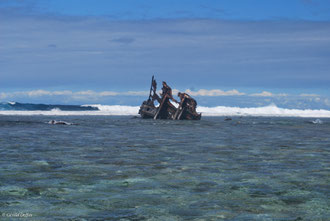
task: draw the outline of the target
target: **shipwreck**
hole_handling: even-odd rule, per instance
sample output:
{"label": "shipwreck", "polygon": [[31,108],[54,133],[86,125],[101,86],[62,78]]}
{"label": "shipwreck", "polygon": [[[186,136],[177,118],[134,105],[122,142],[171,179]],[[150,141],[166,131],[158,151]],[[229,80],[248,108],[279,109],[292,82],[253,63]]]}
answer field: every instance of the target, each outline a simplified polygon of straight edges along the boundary
{"label": "shipwreck", "polygon": [[[142,118],[162,119],[181,120],[201,120],[201,113],[197,113],[196,110],[197,104],[196,100],[186,93],[178,92],[179,102],[174,98],[172,94],[172,90],[164,80],[162,83],[162,91],[159,96],[156,91],[157,89],[157,83],[153,75],[152,77],[150,91],[148,99],[144,101],[140,107],[139,112]],[[159,104],[155,105],[155,103],[156,102]]]}

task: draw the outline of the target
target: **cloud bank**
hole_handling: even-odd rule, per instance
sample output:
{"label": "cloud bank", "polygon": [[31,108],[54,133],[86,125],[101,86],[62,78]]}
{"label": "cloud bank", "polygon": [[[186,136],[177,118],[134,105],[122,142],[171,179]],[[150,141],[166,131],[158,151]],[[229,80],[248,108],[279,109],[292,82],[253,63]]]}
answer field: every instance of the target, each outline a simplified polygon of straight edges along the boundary
{"label": "cloud bank", "polygon": [[[232,21],[205,19],[187,19],[128,21],[114,21],[103,18],[85,17],[26,15],[15,15],[11,13],[0,13],[0,67],[2,87],[9,88],[50,88],[60,85],[67,88],[77,87],[98,90],[143,90],[142,86],[149,82],[151,75],[155,74],[157,79],[169,81],[170,85],[188,88],[217,88],[221,87],[234,88],[248,87],[261,88],[327,88],[330,83],[329,69],[330,31],[330,22],[286,21]],[[223,94],[220,90],[212,94]]]}
{"label": "cloud bank", "polygon": [[[4,92],[0,93],[0,98],[3,99],[13,98],[21,96],[33,97],[50,96],[64,96],[79,97],[77,96],[86,97],[95,97],[118,96],[148,96],[149,91],[129,91],[123,92],[107,91],[97,92],[92,90],[78,91],[76,92],[68,90],[59,91],[37,90],[33,90],[29,91],[25,91],[11,92],[6,93]],[[218,89],[207,90],[205,89],[201,89],[197,91],[192,91],[189,89],[183,91],[193,96],[237,96],[245,95],[245,93],[240,92],[236,90],[223,91]],[[173,89],[173,95],[175,96],[181,90]]]}

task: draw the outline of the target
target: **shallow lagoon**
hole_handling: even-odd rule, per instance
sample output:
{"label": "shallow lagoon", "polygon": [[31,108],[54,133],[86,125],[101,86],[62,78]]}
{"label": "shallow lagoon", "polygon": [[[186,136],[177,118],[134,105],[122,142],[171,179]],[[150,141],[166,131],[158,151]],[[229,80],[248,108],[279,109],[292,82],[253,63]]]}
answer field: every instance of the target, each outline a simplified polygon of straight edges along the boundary
{"label": "shallow lagoon", "polygon": [[[223,117],[205,117],[200,121],[186,121],[144,120],[128,117],[92,116],[0,116],[0,213],[1,219],[13,220],[7,216],[19,213],[27,213],[32,215],[24,220],[65,220],[69,219],[88,220],[326,220],[330,215],[330,119],[322,119],[290,118],[236,117],[226,122]],[[76,125],[51,125],[46,122],[55,119],[73,123]]]}

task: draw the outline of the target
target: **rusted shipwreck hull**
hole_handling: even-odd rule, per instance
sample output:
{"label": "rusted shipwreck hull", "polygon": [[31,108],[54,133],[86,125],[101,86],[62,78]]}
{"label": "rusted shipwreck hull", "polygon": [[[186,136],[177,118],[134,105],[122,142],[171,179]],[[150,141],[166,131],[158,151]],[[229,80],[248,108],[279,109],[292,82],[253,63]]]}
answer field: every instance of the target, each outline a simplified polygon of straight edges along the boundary
{"label": "rusted shipwreck hull", "polygon": [[[201,120],[201,113],[197,113],[196,110],[197,104],[196,100],[191,97],[185,93],[178,93],[179,101],[173,98],[171,88],[164,81],[163,83],[162,92],[159,96],[156,92],[157,84],[153,76],[152,78],[150,91],[148,99],[142,103],[140,107],[139,112],[142,118],[162,119],[181,120]],[[177,105],[172,104],[171,101],[177,103]],[[158,105],[156,107],[155,103],[157,101]]]}

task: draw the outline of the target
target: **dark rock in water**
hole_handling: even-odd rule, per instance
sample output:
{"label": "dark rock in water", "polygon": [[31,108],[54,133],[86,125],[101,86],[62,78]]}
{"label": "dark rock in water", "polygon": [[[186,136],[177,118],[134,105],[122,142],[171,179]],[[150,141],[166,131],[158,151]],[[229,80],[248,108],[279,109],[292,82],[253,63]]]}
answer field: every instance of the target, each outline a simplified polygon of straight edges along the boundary
{"label": "dark rock in water", "polygon": [[43,191],[45,190],[41,187],[35,186],[33,186],[26,189],[28,190],[30,195],[38,195],[38,196],[40,195],[42,191]]}
{"label": "dark rock in water", "polygon": [[194,208],[195,209],[185,208],[184,208],[177,207],[173,208],[169,210],[170,214],[173,214],[178,216],[187,218],[192,217],[201,216],[202,214],[202,212]]}
{"label": "dark rock in water", "polygon": [[227,117],[223,120],[227,121],[231,121],[233,119],[228,117]]}
{"label": "dark rock in water", "polygon": [[322,124],[323,123],[320,119],[316,119],[316,120],[311,121],[311,123],[316,124]]}
{"label": "dark rock in water", "polygon": [[280,199],[288,205],[296,205],[305,203],[308,199],[306,197],[298,196],[288,196],[284,197],[280,197],[282,198]]}
{"label": "dark rock in water", "polygon": [[210,191],[218,186],[216,182],[202,182],[198,184],[197,184],[195,188],[193,190],[197,192],[203,192]]}
{"label": "dark rock in water", "polygon": [[52,120],[47,123],[49,124],[51,124],[56,125],[54,124],[59,125],[73,125],[73,123],[66,122],[64,121],[60,121]]}

